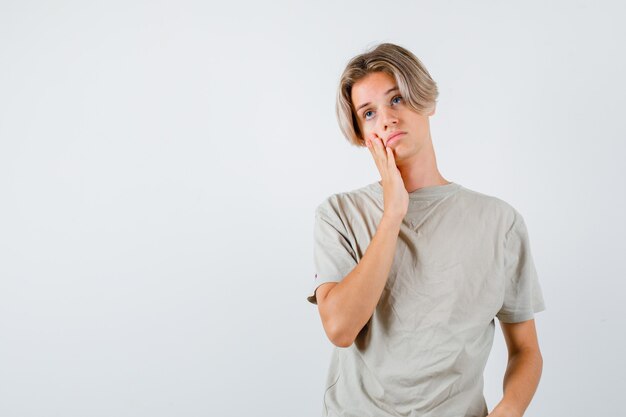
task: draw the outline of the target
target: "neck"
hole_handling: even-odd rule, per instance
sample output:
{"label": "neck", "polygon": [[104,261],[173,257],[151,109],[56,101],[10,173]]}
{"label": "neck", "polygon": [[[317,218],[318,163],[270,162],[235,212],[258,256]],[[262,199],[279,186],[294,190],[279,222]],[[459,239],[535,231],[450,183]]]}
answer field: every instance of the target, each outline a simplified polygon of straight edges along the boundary
{"label": "neck", "polygon": [[405,161],[398,161],[397,165],[403,180],[406,190],[411,192],[424,187],[450,184],[450,182],[443,177],[438,170],[432,141],[425,142],[423,148],[409,160]]}

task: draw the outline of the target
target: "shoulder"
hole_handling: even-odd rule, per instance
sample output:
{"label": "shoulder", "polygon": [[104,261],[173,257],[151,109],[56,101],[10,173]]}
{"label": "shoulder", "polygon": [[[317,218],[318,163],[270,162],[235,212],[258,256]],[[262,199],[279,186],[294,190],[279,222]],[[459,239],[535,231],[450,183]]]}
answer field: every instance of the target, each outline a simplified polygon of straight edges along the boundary
{"label": "shoulder", "polygon": [[383,197],[378,195],[375,185],[377,183],[372,183],[352,190],[334,193],[325,198],[322,202],[318,204],[315,210],[317,214],[335,215],[340,217],[349,216],[353,213],[366,209],[372,205],[376,205],[378,200]]}
{"label": "shoulder", "polygon": [[508,230],[516,223],[523,220],[522,216],[516,208],[510,203],[499,197],[464,187],[463,186],[458,194],[458,199],[467,207],[474,207],[482,213],[492,219],[497,220]]}

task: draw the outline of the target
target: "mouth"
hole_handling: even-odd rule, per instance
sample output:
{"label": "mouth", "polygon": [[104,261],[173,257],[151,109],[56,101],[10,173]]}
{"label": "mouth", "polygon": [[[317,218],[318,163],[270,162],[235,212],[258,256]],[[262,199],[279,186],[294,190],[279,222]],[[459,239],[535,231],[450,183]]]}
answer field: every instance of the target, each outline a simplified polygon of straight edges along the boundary
{"label": "mouth", "polygon": [[392,134],[392,135],[388,137],[386,144],[386,146],[388,146],[392,143],[395,142],[400,139],[401,136],[406,134],[406,132],[396,132]]}

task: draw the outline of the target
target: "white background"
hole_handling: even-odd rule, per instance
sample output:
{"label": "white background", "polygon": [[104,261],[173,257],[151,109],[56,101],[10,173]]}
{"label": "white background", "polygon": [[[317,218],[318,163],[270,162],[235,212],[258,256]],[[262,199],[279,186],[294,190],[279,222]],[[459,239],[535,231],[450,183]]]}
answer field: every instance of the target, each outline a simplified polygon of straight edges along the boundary
{"label": "white background", "polygon": [[[412,50],[425,64],[441,90],[436,114],[430,121],[440,171],[446,179],[507,201],[520,211],[526,221],[547,310],[535,316],[544,363],[542,380],[526,416],[621,416],[625,370],[624,291],[626,80],[624,6],[618,1],[507,2],[481,1],[219,2],[161,1],[53,2],[4,0],[0,6],[0,416],[319,416],[331,348],[314,305],[305,300],[313,282],[312,233],[314,207],[332,193],[354,189],[380,179],[367,149],[351,147],[340,134],[333,110],[338,78],[349,58],[380,42],[393,42]],[[501,399],[506,353],[499,325],[485,376],[485,394],[490,410]]]}

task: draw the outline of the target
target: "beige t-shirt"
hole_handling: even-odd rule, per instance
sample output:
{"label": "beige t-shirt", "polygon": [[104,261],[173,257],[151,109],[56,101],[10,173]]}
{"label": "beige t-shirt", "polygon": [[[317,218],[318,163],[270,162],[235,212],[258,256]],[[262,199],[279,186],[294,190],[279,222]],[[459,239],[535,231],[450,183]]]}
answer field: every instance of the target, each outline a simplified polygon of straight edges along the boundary
{"label": "beige t-shirt", "polygon": [[[546,308],[531,254],[527,230],[522,216],[509,204],[495,197],[479,193],[453,182],[449,184],[421,188],[411,193],[408,211],[401,226],[393,262],[384,290],[373,314],[352,345],[346,348],[334,347],[323,400],[323,416],[362,417],[404,416],[409,417],[485,417],[488,413],[483,393],[483,371],[491,349],[494,335],[494,317],[505,323],[521,322],[534,318],[534,314]],[[315,281],[307,298],[310,303],[317,304],[314,291],[321,283],[341,281],[359,262],[375,233],[383,212],[383,188],[376,182],[352,191],[331,195],[316,208],[314,234]]]}

